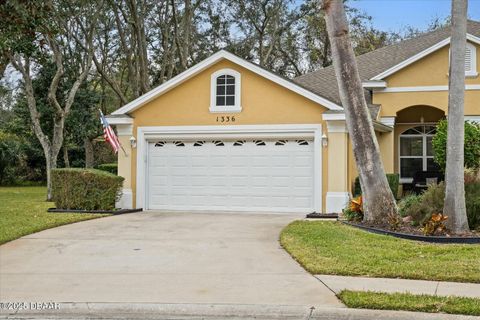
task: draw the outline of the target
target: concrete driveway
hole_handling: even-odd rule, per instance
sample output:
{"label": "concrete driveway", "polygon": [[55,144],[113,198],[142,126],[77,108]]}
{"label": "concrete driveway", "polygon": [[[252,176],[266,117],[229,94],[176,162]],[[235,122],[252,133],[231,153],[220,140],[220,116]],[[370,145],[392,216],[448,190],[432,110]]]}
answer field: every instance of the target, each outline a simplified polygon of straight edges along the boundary
{"label": "concrete driveway", "polygon": [[341,307],[342,305],[328,288],[301,268],[280,246],[278,240],[280,230],[291,221],[302,217],[297,215],[196,213],[172,213],[148,212],[110,217],[78,223],[40,232],[0,246],[0,301],[124,303],[271,305]]}

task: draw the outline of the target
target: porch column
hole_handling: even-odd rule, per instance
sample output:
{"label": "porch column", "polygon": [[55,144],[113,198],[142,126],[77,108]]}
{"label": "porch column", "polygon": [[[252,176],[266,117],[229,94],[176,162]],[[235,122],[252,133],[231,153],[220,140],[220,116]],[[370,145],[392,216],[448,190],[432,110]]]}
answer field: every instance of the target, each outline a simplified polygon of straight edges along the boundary
{"label": "porch column", "polygon": [[[394,137],[394,132],[393,130],[389,132],[378,132],[377,135],[381,155],[384,168],[386,173],[394,173],[394,166],[395,162],[394,155],[394,148],[395,144]],[[394,128],[395,122],[395,117],[382,117],[380,121],[384,124]]]}
{"label": "porch column", "polygon": [[132,150],[130,140],[131,135],[132,137],[133,128],[133,124],[117,124],[116,127],[119,140],[125,151],[119,150],[118,155],[118,175],[124,177],[123,187],[122,191],[122,195],[120,199],[116,202],[116,207],[124,209],[133,209],[133,202],[131,182],[131,158]]}
{"label": "porch column", "polygon": [[347,204],[349,200],[348,173],[348,136],[345,120],[332,120],[327,122],[328,136],[328,173],[326,201],[326,213],[341,213]]}

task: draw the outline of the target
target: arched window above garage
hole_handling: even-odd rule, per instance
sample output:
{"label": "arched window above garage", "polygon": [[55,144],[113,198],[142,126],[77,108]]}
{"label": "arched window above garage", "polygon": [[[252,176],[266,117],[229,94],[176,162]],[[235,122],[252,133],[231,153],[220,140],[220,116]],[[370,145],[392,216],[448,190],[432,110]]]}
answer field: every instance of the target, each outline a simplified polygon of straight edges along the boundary
{"label": "arched window above garage", "polygon": [[211,93],[210,112],[225,113],[234,113],[241,112],[242,109],[241,104],[241,76],[239,72],[231,69],[221,69],[211,75]]}

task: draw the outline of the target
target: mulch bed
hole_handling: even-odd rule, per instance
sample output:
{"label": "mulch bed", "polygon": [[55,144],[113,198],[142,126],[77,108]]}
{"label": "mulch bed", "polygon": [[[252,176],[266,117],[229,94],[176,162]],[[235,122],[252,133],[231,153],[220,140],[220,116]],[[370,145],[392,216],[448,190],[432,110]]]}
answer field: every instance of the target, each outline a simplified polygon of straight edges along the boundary
{"label": "mulch bed", "polygon": [[338,214],[333,213],[329,214],[324,214],[313,212],[306,215],[306,218],[326,219],[338,219]]}
{"label": "mulch bed", "polygon": [[408,223],[404,223],[399,226],[397,230],[393,231],[388,225],[375,225],[359,222],[354,222],[342,221],[342,223],[367,231],[378,234],[388,235],[400,238],[434,243],[446,243],[469,244],[480,244],[480,235],[478,232],[472,231],[468,233],[452,235],[448,234],[432,236],[425,236],[422,232],[419,227],[414,227]]}
{"label": "mulch bed", "polygon": [[65,209],[50,208],[46,210],[48,211],[46,212],[56,213],[72,213],[93,214],[107,214],[118,215],[143,211],[143,209],[142,208],[136,209],[128,209],[106,210],[91,210],[87,211],[87,210]]}

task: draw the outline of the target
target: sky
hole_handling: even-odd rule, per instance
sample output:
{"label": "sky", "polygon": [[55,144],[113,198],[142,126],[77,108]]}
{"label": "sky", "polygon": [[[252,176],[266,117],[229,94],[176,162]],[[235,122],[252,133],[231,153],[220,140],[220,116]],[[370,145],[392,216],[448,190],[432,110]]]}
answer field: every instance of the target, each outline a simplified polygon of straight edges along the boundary
{"label": "sky", "polygon": [[[451,7],[451,0],[354,0],[349,2],[349,5],[362,10],[373,18],[373,26],[378,29],[385,31],[399,31],[406,26],[412,26],[421,29],[425,29],[434,18],[445,18],[450,15]],[[480,20],[480,0],[468,0],[468,15],[469,19]]]}

